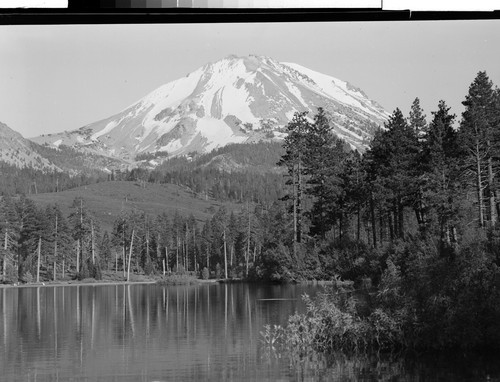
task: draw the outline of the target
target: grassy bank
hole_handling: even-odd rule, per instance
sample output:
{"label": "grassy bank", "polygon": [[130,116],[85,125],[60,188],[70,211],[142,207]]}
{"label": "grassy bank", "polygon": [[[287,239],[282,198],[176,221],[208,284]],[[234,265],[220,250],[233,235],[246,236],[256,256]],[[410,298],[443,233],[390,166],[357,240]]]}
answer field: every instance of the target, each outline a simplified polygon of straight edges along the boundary
{"label": "grassy bank", "polygon": [[81,285],[105,285],[128,284],[147,284],[170,285],[188,285],[198,283],[215,283],[222,280],[210,279],[205,280],[199,278],[193,274],[177,274],[157,275],[131,274],[129,281],[122,271],[117,272],[113,271],[102,271],[102,278],[98,280],[94,278],[86,278],[81,280],[77,279],[75,275],[69,275],[62,279],[54,281],[47,281],[19,283],[10,283],[0,284],[0,288],[25,287],[58,286]]}

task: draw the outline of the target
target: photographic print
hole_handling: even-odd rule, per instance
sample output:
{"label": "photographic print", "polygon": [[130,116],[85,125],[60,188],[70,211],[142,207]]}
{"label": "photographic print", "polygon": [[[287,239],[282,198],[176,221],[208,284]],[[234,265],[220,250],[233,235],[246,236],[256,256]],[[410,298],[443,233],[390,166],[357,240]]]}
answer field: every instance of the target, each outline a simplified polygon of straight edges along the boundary
{"label": "photographic print", "polygon": [[7,381],[284,381],[346,380],[459,381],[500,380],[499,352],[500,338],[500,24],[497,20],[237,22],[208,23],[0,25],[0,379]]}

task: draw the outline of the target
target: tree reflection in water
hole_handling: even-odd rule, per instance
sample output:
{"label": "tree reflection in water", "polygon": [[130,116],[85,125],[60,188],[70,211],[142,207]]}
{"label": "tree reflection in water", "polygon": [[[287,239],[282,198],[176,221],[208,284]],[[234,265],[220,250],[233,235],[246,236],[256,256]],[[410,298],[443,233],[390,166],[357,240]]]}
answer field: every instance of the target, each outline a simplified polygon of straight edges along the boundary
{"label": "tree reflection in water", "polygon": [[294,353],[288,349],[280,348],[275,341],[262,342],[261,332],[285,323],[290,315],[305,310],[301,297],[302,293],[314,294],[318,287],[302,286],[227,284],[182,286],[130,285],[11,288],[0,290],[0,379],[7,381],[101,380],[118,381],[185,380],[328,380],[388,380],[392,379],[411,380],[459,379],[460,375],[468,375],[470,380],[484,379],[488,373],[492,381],[500,375],[497,358],[446,358],[372,354],[354,355],[334,354],[328,357],[318,354]]}

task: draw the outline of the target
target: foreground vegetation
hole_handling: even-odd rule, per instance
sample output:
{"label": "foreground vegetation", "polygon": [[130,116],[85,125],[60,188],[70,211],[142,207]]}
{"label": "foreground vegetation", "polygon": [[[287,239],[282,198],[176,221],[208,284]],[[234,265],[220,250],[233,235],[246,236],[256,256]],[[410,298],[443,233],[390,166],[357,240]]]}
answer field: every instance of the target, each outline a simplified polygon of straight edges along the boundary
{"label": "foreground vegetation", "polygon": [[338,280],[354,280],[357,286],[375,285],[375,290],[362,299],[338,287],[311,301],[306,298],[308,309],[306,314],[292,316],[285,328],[267,329],[269,337],[283,338],[287,345],[296,348],[331,352],[335,350],[356,351],[363,350],[500,348],[500,228],[498,222],[500,209],[497,174],[500,163],[500,90],[494,89],[485,72],[480,72],[470,87],[464,102],[465,109],[458,130],[453,125],[454,117],[444,101],[440,101],[428,124],[416,98],[407,120],[397,108],[383,130],[379,131],[363,157],[342,149],[342,143],[330,134],[326,114],[320,109],[312,125],[303,114],[297,114],[285,144],[286,152],[281,163],[288,168],[290,191],[287,197],[294,224],[294,256],[298,258],[316,258],[319,266],[338,273]]}

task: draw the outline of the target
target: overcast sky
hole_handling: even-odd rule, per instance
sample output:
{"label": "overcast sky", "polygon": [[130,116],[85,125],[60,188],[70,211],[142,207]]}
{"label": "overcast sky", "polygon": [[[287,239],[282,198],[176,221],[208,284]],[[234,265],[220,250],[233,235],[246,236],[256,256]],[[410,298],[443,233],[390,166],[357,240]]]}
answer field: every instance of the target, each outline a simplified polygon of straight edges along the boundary
{"label": "overcast sky", "polygon": [[391,112],[398,106],[406,115],[413,100],[418,96],[429,119],[439,100],[443,98],[458,116],[463,110],[461,103],[478,71],[486,70],[491,80],[500,87],[500,20],[483,21],[369,22],[238,24],[134,25],[0,26],[0,120],[26,137],[74,129],[117,113],[161,85],[181,77],[203,65],[231,54],[243,55],[254,54],[270,56],[279,61],[296,63],[350,82]]}

